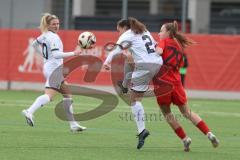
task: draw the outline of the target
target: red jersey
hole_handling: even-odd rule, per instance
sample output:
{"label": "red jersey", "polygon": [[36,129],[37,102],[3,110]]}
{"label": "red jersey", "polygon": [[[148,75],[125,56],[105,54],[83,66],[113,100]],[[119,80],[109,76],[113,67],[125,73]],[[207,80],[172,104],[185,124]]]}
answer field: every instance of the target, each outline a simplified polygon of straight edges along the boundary
{"label": "red jersey", "polygon": [[164,64],[168,66],[169,70],[170,69],[168,73],[162,77],[162,79],[170,82],[177,83],[181,82],[181,77],[179,71],[179,69],[183,63],[183,51],[179,43],[175,40],[171,38],[166,38],[164,39],[159,41],[158,46],[158,47],[162,48],[163,52],[162,54],[163,62]]}

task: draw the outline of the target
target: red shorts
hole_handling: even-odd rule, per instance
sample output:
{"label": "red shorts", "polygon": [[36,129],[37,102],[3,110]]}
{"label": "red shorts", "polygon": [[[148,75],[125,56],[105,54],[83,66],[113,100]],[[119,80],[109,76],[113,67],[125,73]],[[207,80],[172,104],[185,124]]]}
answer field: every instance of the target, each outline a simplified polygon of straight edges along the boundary
{"label": "red shorts", "polygon": [[186,104],[187,103],[187,99],[185,91],[181,83],[181,82],[173,85],[173,90],[169,93],[161,96],[161,95],[157,97],[156,96],[158,104],[161,106],[161,105],[165,105],[170,106],[171,104],[172,103],[178,106],[181,106]]}

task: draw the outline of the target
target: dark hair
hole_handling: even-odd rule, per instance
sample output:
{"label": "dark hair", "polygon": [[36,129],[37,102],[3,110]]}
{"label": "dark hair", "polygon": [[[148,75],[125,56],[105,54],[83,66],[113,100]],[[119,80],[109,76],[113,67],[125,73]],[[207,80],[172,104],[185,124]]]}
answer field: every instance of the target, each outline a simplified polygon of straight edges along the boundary
{"label": "dark hair", "polygon": [[126,29],[130,29],[136,34],[140,34],[146,31],[147,30],[145,25],[139,21],[135,18],[131,17],[128,17],[128,19],[120,19],[122,20],[118,21],[117,26],[121,27],[122,28],[126,27]]}
{"label": "dark hair", "polygon": [[181,33],[178,30],[178,23],[175,21],[171,22],[173,23],[168,23],[164,24],[165,27],[168,32],[169,30],[169,34],[170,38],[176,38],[179,43],[180,43],[183,48],[187,48],[186,47],[191,45],[196,43],[193,40],[189,39]]}

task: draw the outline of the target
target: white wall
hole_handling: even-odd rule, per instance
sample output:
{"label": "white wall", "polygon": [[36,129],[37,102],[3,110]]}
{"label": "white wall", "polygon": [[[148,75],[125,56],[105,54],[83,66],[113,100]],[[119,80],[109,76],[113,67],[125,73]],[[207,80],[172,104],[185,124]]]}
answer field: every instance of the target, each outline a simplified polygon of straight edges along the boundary
{"label": "white wall", "polygon": [[93,16],[95,13],[95,0],[73,0],[73,13],[72,11],[73,16],[85,16],[83,15],[87,16],[85,15],[89,16]]}
{"label": "white wall", "polygon": [[191,21],[191,32],[194,33],[209,33],[210,23],[211,6],[211,2],[225,2],[223,3],[239,2],[240,4],[240,0],[189,0],[188,11],[188,17]]}
{"label": "white wall", "polygon": [[209,32],[210,14],[210,6],[211,0],[189,0],[188,11],[188,17],[191,21],[191,32],[194,33],[207,33]]}
{"label": "white wall", "polygon": [[235,2],[240,2],[240,0],[210,0],[213,2],[224,2],[228,3]]}
{"label": "white wall", "polygon": [[149,11],[150,9],[150,14],[155,15],[157,15],[159,11],[158,12],[159,8],[159,1],[157,0],[150,0],[150,6]]}
{"label": "white wall", "polygon": [[39,25],[40,17],[43,12],[50,12],[51,0],[0,0],[0,27],[5,28],[13,27],[14,28],[35,28]]}

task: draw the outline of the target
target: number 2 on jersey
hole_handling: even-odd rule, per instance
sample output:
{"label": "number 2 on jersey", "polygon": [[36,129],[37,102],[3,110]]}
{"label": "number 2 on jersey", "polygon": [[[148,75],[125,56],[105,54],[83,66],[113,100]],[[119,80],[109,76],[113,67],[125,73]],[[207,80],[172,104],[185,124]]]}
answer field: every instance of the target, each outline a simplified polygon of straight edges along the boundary
{"label": "number 2 on jersey", "polygon": [[143,35],[142,38],[145,42],[146,40],[145,46],[147,50],[148,54],[153,53],[155,52],[155,48],[151,39],[148,35]]}

